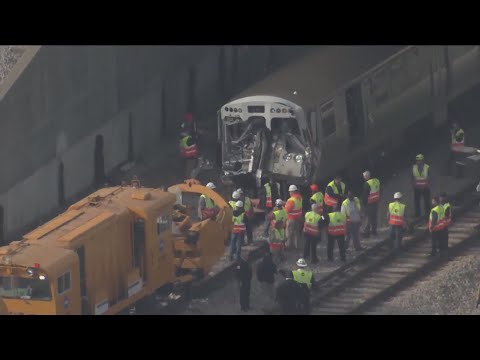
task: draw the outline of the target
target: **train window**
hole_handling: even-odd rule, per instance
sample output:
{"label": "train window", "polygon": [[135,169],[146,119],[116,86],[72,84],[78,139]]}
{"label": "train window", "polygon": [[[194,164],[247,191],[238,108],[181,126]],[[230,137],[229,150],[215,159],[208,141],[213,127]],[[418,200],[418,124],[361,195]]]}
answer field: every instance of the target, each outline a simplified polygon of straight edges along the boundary
{"label": "train window", "polygon": [[332,113],[326,116],[322,116],[322,125],[324,137],[326,137],[336,132],[336,124],[335,115],[336,114]]}
{"label": "train window", "polygon": [[299,129],[297,120],[294,118],[272,118],[271,123],[271,129],[273,133],[277,132],[286,133],[292,133],[296,135],[300,135],[300,131]]}
{"label": "train window", "polygon": [[71,289],[71,273],[70,271],[61,275],[57,280],[57,291],[59,295],[63,294]]}
{"label": "train window", "polygon": [[50,301],[52,297],[50,287],[50,282],[47,280],[41,280],[38,278],[24,278],[17,276],[0,276],[0,297],[7,298],[21,299],[38,300]]}

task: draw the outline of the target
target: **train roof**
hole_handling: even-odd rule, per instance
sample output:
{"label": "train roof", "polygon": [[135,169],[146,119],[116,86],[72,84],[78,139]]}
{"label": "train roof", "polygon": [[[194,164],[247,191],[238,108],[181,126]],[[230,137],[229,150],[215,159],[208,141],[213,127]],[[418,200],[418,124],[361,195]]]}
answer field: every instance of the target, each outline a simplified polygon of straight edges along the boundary
{"label": "train roof", "polygon": [[[314,52],[284,67],[237,95],[233,100],[249,96],[268,95],[288,100],[304,108],[304,109],[322,102],[336,90],[344,86],[361,75],[406,47],[405,45],[379,45],[377,46],[325,46]],[[296,91],[296,96],[292,93]]]}
{"label": "train roof", "polygon": [[77,240],[94,229],[107,226],[115,222],[117,217],[127,215],[130,211],[142,215],[146,215],[165,207],[171,205],[176,201],[176,197],[172,194],[158,189],[123,187],[117,187],[103,188],[74,204],[65,212],[29,233],[23,236],[27,241],[34,243],[38,241],[48,246],[56,246],[66,248],[75,248]]}
{"label": "train roof", "polygon": [[7,264],[29,267],[34,267],[34,263],[38,263],[41,269],[52,275],[59,275],[66,267],[66,265],[71,264],[76,256],[74,252],[70,250],[53,246],[43,246],[45,244],[31,243],[24,240],[22,241],[15,241],[6,246],[0,248],[0,258],[2,258],[3,263],[6,263],[6,257],[10,258]]}

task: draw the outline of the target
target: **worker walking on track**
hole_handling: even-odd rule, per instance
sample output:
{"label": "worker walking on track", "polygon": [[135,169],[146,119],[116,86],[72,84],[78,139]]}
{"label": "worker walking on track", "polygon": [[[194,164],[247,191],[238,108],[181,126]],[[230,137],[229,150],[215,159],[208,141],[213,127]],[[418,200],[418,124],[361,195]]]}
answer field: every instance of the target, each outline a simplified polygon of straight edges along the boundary
{"label": "worker walking on track", "polygon": [[305,241],[304,250],[304,259],[309,259],[311,253],[311,263],[318,263],[318,260],[316,251],[317,245],[321,240],[321,230],[322,224],[320,211],[320,207],[316,204],[311,204],[311,211],[305,214],[305,220],[303,229],[303,233]]}
{"label": "worker walking on track", "polygon": [[299,315],[309,310],[309,292],[308,287],[293,280],[293,273],[282,269],[278,272],[286,279],[277,286],[275,300],[280,305],[281,315]]}
{"label": "worker walking on track", "polygon": [[341,205],[341,204],[345,198],[346,192],[346,188],[345,184],[341,180],[341,178],[338,174],[327,186],[325,191],[324,202],[324,208],[325,206],[324,212],[327,213],[333,212],[337,205]]}
{"label": "worker walking on track", "polygon": [[180,134],[180,153],[181,157],[185,160],[185,172],[187,178],[191,178],[192,171],[197,167],[198,163],[199,150],[196,137],[192,135],[192,132],[185,128],[184,124],[182,124],[182,130]]}
{"label": "worker walking on track", "polygon": [[253,242],[253,233],[251,221],[253,217],[254,212],[251,200],[244,192],[242,188],[240,188],[236,190],[240,195],[240,199],[244,204],[245,215],[246,233],[246,243],[243,244],[252,244]]}
{"label": "worker walking on track", "polygon": [[348,249],[350,239],[354,240],[353,241],[353,245],[356,251],[360,251],[364,249],[360,246],[360,228],[362,219],[361,214],[361,204],[359,198],[355,197],[353,191],[349,190],[347,199],[344,200],[341,207],[341,211],[346,217],[346,232],[345,249]]}
{"label": "worker walking on track", "polygon": [[448,250],[448,246],[449,230],[448,230],[452,222],[452,216],[450,203],[448,201],[447,194],[444,192],[442,192],[439,197],[440,204],[443,206],[444,210],[444,228],[441,232],[441,238],[439,244],[439,250],[442,251]]}
{"label": "worker walking on track", "polygon": [[442,231],[445,225],[444,220],[445,214],[443,206],[440,203],[438,197],[433,197],[432,202],[433,208],[431,209],[428,227],[431,233],[432,247],[431,256],[435,256],[439,248],[439,244],[442,238]]}
{"label": "worker walking on track", "polygon": [[338,204],[333,212],[329,213],[328,216],[324,216],[324,222],[327,226],[328,241],[327,244],[327,250],[328,262],[334,261],[333,252],[335,242],[337,243],[339,250],[341,262],[346,262],[345,238],[346,230],[346,215],[340,212],[340,205]]}
{"label": "worker walking on track", "polygon": [[363,173],[363,177],[365,181],[364,186],[362,199],[366,210],[367,218],[367,222],[366,226],[362,235],[366,237],[370,236],[370,234],[377,237],[377,226],[378,210],[378,206],[380,199],[380,181],[376,178],[372,178],[370,173],[368,170]]}
{"label": "worker walking on track", "polygon": [[300,258],[297,262],[297,270],[292,271],[294,281],[301,285],[299,289],[301,297],[303,297],[304,301],[299,302],[299,306],[298,313],[304,315],[309,314],[310,310],[310,291],[315,288],[315,282],[313,272],[306,269],[308,265],[304,259]]}
{"label": "worker walking on track", "polygon": [[237,201],[232,215],[233,225],[230,244],[230,260],[233,261],[235,256],[237,260],[241,253],[241,248],[243,244],[246,230],[245,221],[245,215],[243,207],[244,205],[242,201]]}
{"label": "worker walking on track", "polygon": [[448,162],[449,174],[455,173],[454,171],[456,164],[457,159],[461,158],[463,153],[462,151],[465,145],[465,135],[464,131],[457,122],[454,122],[450,131],[451,135],[450,152],[450,156]]}
{"label": "worker walking on track", "polygon": [[[210,219],[214,219],[218,212],[218,208],[211,198],[204,194],[202,194],[199,199],[199,217],[203,220]],[[213,182],[209,182],[206,186],[208,189],[212,190],[216,189],[216,187]]]}
{"label": "worker walking on track", "polygon": [[299,249],[301,242],[303,203],[302,197],[300,194],[296,185],[290,185],[289,188],[290,197],[285,205],[285,209],[287,213],[287,223],[286,227],[287,235],[287,248],[290,249],[293,247],[296,249]]}
{"label": "worker walking on track", "polygon": [[429,165],[424,163],[424,157],[421,153],[416,156],[416,164],[413,165],[412,174],[414,193],[415,217],[418,218],[421,216],[420,203],[420,198],[423,197],[425,213],[427,216],[430,212],[430,184]]}
{"label": "worker walking on track", "polygon": [[286,236],[285,235],[285,230],[287,218],[287,214],[283,206],[283,202],[280,198],[275,201],[276,206],[272,212],[271,227],[271,231],[269,241],[269,247],[272,254],[275,262],[278,263],[284,260],[284,253]]}
{"label": "worker walking on track", "polygon": [[247,254],[239,257],[237,263],[235,271],[237,279],[239,282],[239,292],[241,311],[250,311],[250,292],[251,286],[252,270],[250,266],[247,261]]}
{"label": "worker walking on track", "polygon": [[274,205],[273,203],[273,199],[277,199],[280,197],[277,185],[270,177],[267,182],[264,184],[260,198],[260,207],[264,209],[265,213],[264,231],[263,236],[268,239],[270,230],[271,220],[271,213],[273,209]]}
{"label": "worker walking on track", "polygon": [[390,233],[391,247],[397,250],[401,249],[402,245],[402,240],[404,232],[407,226],[406,220],[405,209],[405,205],[400,202],[402,198],[402,194],[399,192],[394,193],[394,201],[389,204],[388,209],[388,222],[390,226]]}

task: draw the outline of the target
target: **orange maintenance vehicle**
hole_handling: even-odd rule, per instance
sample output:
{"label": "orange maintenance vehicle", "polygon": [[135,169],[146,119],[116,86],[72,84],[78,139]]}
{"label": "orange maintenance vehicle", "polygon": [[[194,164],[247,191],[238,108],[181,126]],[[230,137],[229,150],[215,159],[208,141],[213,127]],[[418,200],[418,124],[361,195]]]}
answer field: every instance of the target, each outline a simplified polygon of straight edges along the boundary
{"label": "orange maintenance vehicle", "polygon": [[[70,206],[67,211],[29,233],[20,240],[0,248],[0,292],[9,314],[116,314],[151,296],[156,290],[167,284],[185,283],[197,278],[208,272],[224,253],[224,242],[232,228],[232,210],[225,200],[218,194],[194,180],[188,180],[183,184],[172,186],[166,191],[150,188],[142,188],[138,181],[129,186],[121,186],[104,188]],[[198,198],[202,193],[211,198],[217,207],[217,218],[201,221],[196,217]]]}

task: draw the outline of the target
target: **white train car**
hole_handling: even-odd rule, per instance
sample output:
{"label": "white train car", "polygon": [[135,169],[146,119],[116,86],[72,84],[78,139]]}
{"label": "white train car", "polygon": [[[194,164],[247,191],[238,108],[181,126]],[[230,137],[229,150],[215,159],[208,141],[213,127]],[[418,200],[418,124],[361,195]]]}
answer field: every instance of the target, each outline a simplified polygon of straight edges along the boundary
{"label": "white train car", "polygon": [[236,96],[234,100],[224,105],[218,112],[218,137],[222,150],[221,164],[226,180],[241,176],[256,177],[258,181],[262,175],[269,175],[278,180],[303,185],[311,181],[325,181],[335,173],[348,167],[353,168],[376,149],[387,145],[391,151],[399,146],[410,129],[419,122],[428,119],[430,127],[437,127],[446,122],[448,103],[478,84],[480,79],[480,54],[478,46],[329,46],[275,73]]}

